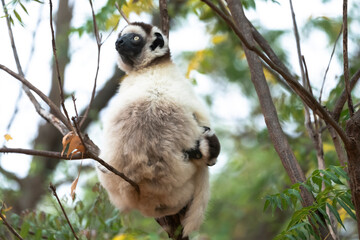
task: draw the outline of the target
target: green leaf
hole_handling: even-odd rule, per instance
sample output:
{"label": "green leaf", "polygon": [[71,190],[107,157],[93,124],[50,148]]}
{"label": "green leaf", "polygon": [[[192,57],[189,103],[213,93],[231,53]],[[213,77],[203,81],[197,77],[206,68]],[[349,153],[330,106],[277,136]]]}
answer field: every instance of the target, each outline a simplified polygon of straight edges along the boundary
{"label": "green leaf", "polygon": [[332,165],[328,167],[340,176],[348,180],[349,180],[349,178],[347,174],[342,167],[336,166],[332,166]]}
{"label": "green leaf", "polygon": [[292,240],[296,240],[297,239],[293,236],[289,234],[286,234],[285,237],[287,237],[287,238]]}
{"label": "green leaf", "polygon": [[299,228],[303,227],[309,223],[303,222],[299,222],[301,223],[296,224],[289,229],[287,230],[290,231],[291,231],[297,228]]}
{"label": "green leaf", "polygon": [[347,204],[351,209],[355,209],[355,208],[351,200],[351,195],[346,193],[342,194],[344,195],[339,195],[339,198]]}
{"label": "green leaf", "polygon": [[30,223],[26,221],[24,221],[21,227],[21,230],[19,234],[22,236],[20,237],[26,238],[28,235],[30,227]]}
{"label": "green leaf", "polygon": [[300,202],[302,200],[299,190],[292,189],[288,189],[288,191],[291,195],[295,196]]}
{"label": "green leaf", "polygon": [[16,17],[21,24],[22,22],[22,20],[20,16],[16,10],[13,11]]}
{"label": "green leaf", "polygon": [[344,229],[346,229],[345,226],[344,226],[339,214],[337,211],[337,209],[336,209],[331,205],[328,203],[326,203],[326,204],[331,212],[333,213],[337,220],[341,225]]}
{"label": "green leaf", "polygon": [[263,211],[265,212],[269,206],[270,204],[270,203],[269,199],[266,199],[265,202]]}
{"label": "green leaf", "polygon": [[326,220],[328,224],[331,224],[331,221],[328,215],[325,210],[320,207],[320,208],[317,209],[322,215]]}
{"label": "green leaf", "polygon": [[354,220],[356,220],[356,216],[353,212],[349,207],[349,206],[346,205],[341,199],[337,199],[338,202],[346,211]]}
{"label": "green leaf", "polygon": [[313,212],[312,214],[315,218],[318,223],[319,223],[324,227],[326,227],[326,225],[322,219],[320,218],[316,212]]}
{"label": "green leaf", "polygon": [[344,185],[337,176],[333,173],[329,171],[323,170],[321,170],[321,174],[322,173],[332,180],[335,183],[342,185]]}
{"label": "green leaf", "polygon": [[19,1],[20,5],[26,14],[28,15],[28,12],[24,5],[20,2]]}

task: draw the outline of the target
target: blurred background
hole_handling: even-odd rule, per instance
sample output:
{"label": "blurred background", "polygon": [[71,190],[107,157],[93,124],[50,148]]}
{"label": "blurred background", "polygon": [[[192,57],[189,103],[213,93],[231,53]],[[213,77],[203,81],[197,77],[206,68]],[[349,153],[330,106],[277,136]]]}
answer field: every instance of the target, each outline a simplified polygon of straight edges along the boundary
{"label": "blurred background", "polygon": [[[169,0],[168,7],[170,18],[170,47],[173,59],[208,106],[212,117],[212,123],[222,145],[222,152],[216,165],[211,168],[212,195],[206,219],[199,233],[194,234],[194,239],[272,239],[286,227],[292,211],[264,211],[265,196],[279,192],[292,185],[269,138],[256,94],[251,82],[247,62],[239,41],[224,22],[220,19],[203,3],[197,0]],[[147,219],[136,213],[121,215],[109,204],[106,194],[98,184],[93,161],[83,160],[75,201],[70,198],[70,187],[80,171],[80,161],[68,161],[35,157],[18,154],[0,154],[0,201],[6,204],[3,211],[11,223],[29,239],[71,239],[72,235],[48,186],[52,182],[64,204],[75,227],[83,239],[166,239],[166,235],[153,219]],[[90,100],[97,64],[97,45],[94,37],[90,6],[88,1],[62,0],[53,2],[54,8],[53,14],[58,58],[66,96],[65,104],[71,117],[75,115],[71,94],[75,96],[78,110],[81,115]],[[342,25],[342,0],[294,0],[294,8],[300,33],[302,50],[305,57],[314,94],[318,98],[333,48],[336,46],[321,97],[323,106],[331,106],[343,88],[341,40],[336,43]],[[52,99],[55,103],[59,103],[59,93],[52,52],[48,1],[14,0],[5,2],[12,21],[12,27],[21,65],[28,80]],[[0,70],[0,144],[4,147],[62,151],[61,134],[38,115],[22,89],[20,82]],[[92,109],[83,129],[101,149],[102,143],[102,119],[123,75],[116,65],[116,54],[114,45],[118,33],[126,24],[114,6],[115,0],[95,0],[93,4],[102,39],[100,66],[97,90]],[[297,59],[289,2],[284,0],[242,0],[247,16],[293,73],[300,75]],[[304,126],[304,108],[299,98],[293,94],[265,67],[265,74],[285,133],[304,172],[308,175],[317,168],[316,153]],[[117,1],[131,21],[142,21],[158,25],[160,20],[158,2],[150,0]],[[349,42],[350,74],[359,68],[360,6],[358,1],[349,1]],[[9,38],[5,15],[2,8],[0,22],[0,63],[15,71],[16,67]],[[328,135],[323,135],[324,153],[327,165],[339,165],[335,151]],[[345,211],[341,217],[348,227],[340,232],[341,239],[353,239],[356,234],[353,223]],[[0,237],[11,238],[3,224],[0,224]],[[355,99],[359,99],[359,90],[354,89]],[[2,137],[7,134],[11,136],[10,141]]]}

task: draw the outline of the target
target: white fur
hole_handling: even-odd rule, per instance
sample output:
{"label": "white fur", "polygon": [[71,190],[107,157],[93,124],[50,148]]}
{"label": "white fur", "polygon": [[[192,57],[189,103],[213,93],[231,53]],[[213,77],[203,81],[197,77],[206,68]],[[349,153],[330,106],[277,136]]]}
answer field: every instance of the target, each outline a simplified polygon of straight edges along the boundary
{"label": "white fur", "polygon": [[[209,178],[208,167],[205,161],[201,163],[185,159],[182,150],[193,149],[197,140],[202,139],[203,130],[202,126],[210,127],[209,116],[203,105],[196,96],[189,80],[185,78],[173,63],[169,61],[137,70],[127,69],[121,61],[118,65],[128,72],[122,83],[119,91],[109,109],[104,126],[105,138],[104,148],[101,156],[104,160],[134,181],[140,186],[141,195],[137,194],[132,186],[111,172],[98,170],[99,180],[108,192],[111,202],[118,208],[123,211],[138,209],[143,215],[153,217],[161,217],[178,213],[182,208],[188,204],[188,209],[182,222],[184,237],[199,228],[203,220],[209,197]],[[143,58],[147,62],[166,53],[169,45],[165,36],[165,47],[149,51],[151,42],[148,41],[142,54]],[[153,134],[146,124],[171,126],[174,132],[168,132],[160,126],[158,134]],[[140,34],[146,34],[139,26],[129,26],[124,29],[123,33],[135,31]],[[161,116],[173,118],[184,126],[178,126],[162,120]],[[154,159],[160,161],[149,164],[149,151]],[[161,171],[157,173],[154,166],[161,167]],[[144,117],[144,122],[137,122],[139,117]],[[160,116],[159,119],[150,119],[153,115]],[[161,31],[154,27],[151,36],[156,31]],[[139,114],[140,109],[144,109],[143,115]],[[167,114],[175,110],[174,116]],[[159,141],[162,146],[156,146]],[[160,207],[164,208],[159,212]],[[145,62],[142,66],[146,66]]]}

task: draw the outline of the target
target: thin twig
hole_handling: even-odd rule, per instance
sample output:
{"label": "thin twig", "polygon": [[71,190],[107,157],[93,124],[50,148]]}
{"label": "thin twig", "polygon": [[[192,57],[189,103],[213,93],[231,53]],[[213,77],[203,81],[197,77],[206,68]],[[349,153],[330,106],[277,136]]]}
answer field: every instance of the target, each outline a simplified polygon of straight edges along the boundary
{"label": "thin twig", "polygon": [[63,155],[59,152],[48,151],[42,150],[24,149],[20,148],[0,148],[0,153],[16,153],[34,156],[38,156],[48,158],[50,158],[68,160],[81,160],[89,158],[97,162],[116,175],[117,175],[126,181],[135,188],[138,193],[140,193],[140,189],[137,183],[136,183],[129,178],[125,175],[107,163],[91,151],[87,151],[85,154],[79,153],[76,154],[68,157]]}
{"label": "thin twig", "polygon": [[52,0],[49,1],[50,5],[50,24],[52,40],[52,46],[55,63],[57,75],[59,89],[60,95],[60,99],[61,97],[60,103],[62,107],[67,120],[70,125],[70,119],[64,103],[65,102],[63,90],[63,85],[60,74],[59,65],[56,51],[57,51],[56,47],[55,36],[53,27],[52,6]]}
{"label": "thin twig", "polygon": [[79,117],[76,105],[76,99],[74,95],[75,94],[72,94],[72,98],[75,112],[77,121],[79,118]]}
{"label": "thin twig", "polygon": [[117,2],[115,2],[115,5],[121,15],[128,24],[130,24],[131,23],[127,17],[126,16],[124,12],[122,11]]}
{"label": "thin twig", "polygon": [[18,72],[20,75],[24,76],[18,55],[16,47],[10,22],[8,13],[4,0],[2,0],[2,4],[7,21],[9,35],[13,52],[13,54],[16,64]]}
{"label": "thin twig", "polygon": [[347,8],[348,2],[347,0],[343,0],[343,61],[345,86],[347,97],[348,107],[350,116],[351,118],[354,114],[354,109],[352,101],[350,83],[349,78],[349,74],[348,53],[348,33],[347,12]]}
{"label": "thin twig", "polygon": [[247,48],[254,52],[272,68],[280,74],[299,97],[317,114],[332,126],[340,136],[344,143],[349,144],[350,140],[342,128],[338,124],[313,96],[310,95],[308,91],[301,86],[278,59],[278,57],[273,53],[272,49],[266,46],[269,46],[267,42],[261,35],[262,34],[257,33],[256,29],[252,28],[252,32],[256,41],[261,43],[260,45],[267,54],[272,52],[272,55],[268,55],[270,58],[264,55],[264,53],[258,49],[251,43],[246,40],[243,35],[230,19],[209,0],[200,0],[205,3],[212,9],[232,28],[234,32],[244,44]]}
{"label": "thin twig", "polygon": [[52,191],[54,196],[56,197],[57,201],[60,206],[63,213],[69,226],[70,227],[72,232],[74,236],[77,240],[79,239],[76,234],[69,220],[64,208],[63,207],[61,202],[56,192],[56,188],[51,182],[49,186]]}
{"label": "thin twig", "polygon": [[2,207],[0,211],[0,218],[1,218],[3,222],[12,234],[16,236],[17,238],[21,240],[23,239],[16,231],[7,221],[5,216],[2,213],[2,212],[4,205],[2,205]]}
{"label": "thin twig", "polygon": [[[51,107],[48,102],[49,107],[58,115],[56,117],[50,113],[47,113],[40,105],[29,89],[30,87],[25,84],[23,81],[22,87],[24,91],[34,106],[36,110],[39,114],[41,116],[46,120],[52,122],[52,121],[59,122],[59,124],[53,125],[57,127],[59,131],[63,133],[65,131],[61,125],[60,127],[60,121],[56,118],[58,117],[59,118],[63,121],[61,112],[55,104],[54,103]],[[2,0],[2,4],[6,18],[9,35],[14,57],[17,67],[18,71],[18,75],[24,78],[24,74],[20,63],[14,39],[10,21],[8,15],[7,8],[6,8],[4,0]],[[51,102],[50,98],[48,101]]]}
{"label": "thin twig", "polygon": [[293,8],[292,0],[289,0],[292,17],[294,33],[295,37],[296,45],[297,49],[298,61],[300,69],[302,81],[305,88],[305,89],[309,89],[310,87],[311,86],[306,87],[306,81],[304,68],[302,60],[302,55],[301,51],[300,38],[297,26],[294,9]]}
{"label": "thin twig", "polygon": [[[342,94],[341,95],[336,102],[335,105],[333,112],[333,118],[336,120],[334,121],[339,121],[340,115],[345,104],[347,100],[347,95],[346,90],[343,90]],[[352,90],[358,82],[360,78],[360,70],[359,68],[351,78],[350,81],[350,90]]]}
{"label": "thin twig", "polygon": [[60,155],[62,154],[59,152],[50,151],[42,150],[27,149],[19,148],[8,148],[4,147],[6,148],[0,148],[0,153],[16,153],[28,155],[33,156],[37,156],[47,158],[57,159],[70,160],[80,160],[88,158],[90,158],[89,156],[85,154],[83,157],[82,154],[76,154],[68,157],[64,155]]}
{"label": "thin twig", "polygon": [[[63,133],[67,127],[67,129],[72,129],[72,127],[60,110],[46,95],[33,85],[21,75],[16,73],[5,66],[1,64],[0,63],[0,68],[15,78],[20,81],[31,90],[35,92],[50,108],[53,111],[56,116],[46,113],[40,106],[37,110],[40,114],[42,116],[47,120],[53,123],[53,125],[57,127],[59,130],[65,128],[65,129],[61,131]],[[66,127],[64,125],[65,123]]]}
{"label": "thin twig", "polygon": [[94,33],[96,39],[97,45],[97,65],[93,88],[91,98],[88,106],[80,123],[80,129],[87,117],[91,107],[92,103],[94,99],[96,90],[98,73],[99,73],[100,57],[102,43],[101,42],[101,37],[99,33],[95,15],[93,7],[92,2],[93,1],[89,0],[90,6],[91,8],[93,21]]}
{"label": "thin twig", "polygon": [[340,31],[335,41],[330,58],[326,69],[325,72],[321,88],[319,96],[319,101],[321,104],[321,101],[323,90],[325,83],[328,71],[329,71],[330,66],[333,56],[335,52],[336,47],[338,40],[339,40],[343,30],[343,25],[341,25]]}
{"label": "thin twig", "polygon": [[167,6],[167,0],[159,0],[160,16],[161,29],[164,34],[169,38],[169,18]]}

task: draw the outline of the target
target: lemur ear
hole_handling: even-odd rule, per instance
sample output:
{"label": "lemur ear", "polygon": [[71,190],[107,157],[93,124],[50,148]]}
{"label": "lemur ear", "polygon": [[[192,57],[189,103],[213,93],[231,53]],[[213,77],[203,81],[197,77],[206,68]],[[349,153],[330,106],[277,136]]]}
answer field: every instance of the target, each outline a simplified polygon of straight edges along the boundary
{"label": "lemur ear", "polygon": [[159,45],[161,49],[164,45],[164,40],[162,34],[158,32],[155,32],[155,34],[156,38],[150,47],[152,51],[156,49]]}

